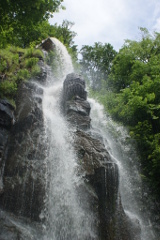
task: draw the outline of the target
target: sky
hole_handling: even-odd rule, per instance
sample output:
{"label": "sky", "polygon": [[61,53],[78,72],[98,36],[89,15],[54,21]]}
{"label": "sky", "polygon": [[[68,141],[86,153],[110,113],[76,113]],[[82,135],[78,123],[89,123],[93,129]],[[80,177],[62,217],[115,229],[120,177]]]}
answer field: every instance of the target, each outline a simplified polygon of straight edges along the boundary
{"label": "sky", "polygon": [[77,33],[77,35],[74,39],[76,45],[78,45],[79,51],[83,45],[89,45],[93,46],[95,42],[110,43],[117,51],[123,46],[125,39],[136,40],[140,39],[140,32],[139,27],[145,27],[152,33],[156,31],[160,32],[160,0],[64,0],[63,4],[66,8],[66,10],[60,10],[59,13],[54,13],[54,17],[48,21],[52,24],[58,23],[58,25],[63,23],[62,22],[64,19],[75,23],[71,29]]}

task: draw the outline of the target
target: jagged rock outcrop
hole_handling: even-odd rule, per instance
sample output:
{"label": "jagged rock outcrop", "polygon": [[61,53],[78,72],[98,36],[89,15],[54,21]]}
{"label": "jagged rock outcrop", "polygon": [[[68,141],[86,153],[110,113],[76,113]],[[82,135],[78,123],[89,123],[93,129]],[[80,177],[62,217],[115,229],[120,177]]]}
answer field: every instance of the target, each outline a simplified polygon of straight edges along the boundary
{"label": "jagged rock outcrop", "polygon": [[86,130],[90,128],[90,119],[89,115],[90,111],[90,105],[86,99],[87,97],[87,93],[85,90],[85,82],[79,75],[71,73],[72,74],[68,74],[64,82],[63,87],[63,95],[62,102],[63,110],[66,116],[67,120],[73,125],[78,127],[78,128]]}
{"label": "jagged rock outcrop", "polygon": [[[63,111],[70,124],[74,125],[77,129],[75,132],[75,148],[79,162],[81,172],[85,173],[85,178],[87,182],[88,192],[91,193],[89,198],[91,202],[91,209],[97,213],[98,217],[98,240],[127,240],[140,239],[139,232],[132,237],[130,232],[131,224],[129,220],[125,214],[121,204],[121,200],[119,194],[119,184],[118,167],[112,160],[103,143],[100,137],[96,138],[90,129],[90,122],[91,120],[89,116],[90,110],[90,105],[87,99],[87,94],[85,90],[85,82],[78,74],[68,74],[64,82],[63,89],[63,97],[62,101],[63,105]],[[93,191],[90,191],[91,187]]]}

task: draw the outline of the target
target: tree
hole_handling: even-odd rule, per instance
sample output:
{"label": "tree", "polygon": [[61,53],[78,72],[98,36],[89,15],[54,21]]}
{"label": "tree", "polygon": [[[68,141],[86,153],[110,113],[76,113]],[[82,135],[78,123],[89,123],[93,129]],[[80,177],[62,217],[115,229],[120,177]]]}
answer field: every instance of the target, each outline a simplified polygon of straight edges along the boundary
{"label": "tree", "polygon": [[56,25],[58,24],[52,25],[50,27],[48,33],[49,36],[53,36],[60,40],[67,48],[69,52],[72,57],[73,60],[77,61],[77,54],[78,50],[77,49],[77,45],[74,44],[74,39],[77,34],[73,31],[72,32],[72,28],[74,24],[74,23],[67,20],[63,20],[62,25]]}
{"label": "tree", "polygon": [[53,16],[53,12],[57,11],[63,0],[33,0],[35,1],[30,0],[26,1],[18,0],[13,1],[11,0],[4,0],[0,2],[0,14],[2,18],[1,25],[2,23],[3,26],[5,17],[6,17],[7,15],[11,22],[19,22],[23,25],[28,25],[29,22],[36,23],[40,21],[48,19]]}
{"label": "tree", "polygon": [[99,42],[96,42],[93,46],[89,46],[87,45],[83,46],[80,52],[82,56],[82,61],[81,59],[80,63],[82,67],[82,71],[86,73],[92,84],[92,87],[95,88],[100,88],[101,85],[103,80],[107,80],[109,74],[110,74],[112,63],[112,61],[116,55],[116,51],[113,48],[110,43],[103,44]]}
{"label": "tree", "polygon": [[74,45],[74,41],[73,40],[74,38],[77,34],[73,31],[70,29],[73,27],[74,23],[67,20],[63,20],[62,25],[59,25],[59,27],[56,23],[54,26],[55,30],[56,29],[55,33],[57,38],[60,40],[61,40],[62,43],[67,46],[71,46],[70,47]]}
{"label": "tree", "polygon": [[53,12],[57,11],[61,5],[62,1],[64,0],[37,0],[33,1],[29,0],[28,1],[16,0],[15,1],[9,0],[4,0],[0,2],[0,14],[1,18],[0,25],[0,47],[4,47],[8,43],[19,45],[23,43],[24,46],[28,44],[28,42],[27,38],[24,39],[25,34],[29,33],[30,34],[32,33],[37,25],[45,20],[48,20],[48,18],[53,16]]}
{"label": "tree", "polygon": [[159,52],[159,46],[157,45],[159,37],[158,35],[154,36],[157,37],[154,39],[145,28],[141,28],[142,36],[142,40],[138,41],[136,41],[126,40],[124,45],[120,50],[113,62],[113,65],[110,77],[110,88],[111,86],[113,91],[118,92],[125,88],[130,86],[130,84],[134,81],[141,83],[143,78],[143,76],[147,75],[149,76],[151,74],[150,69],[150,62],[154,60],[150,58],[153,57]]}
{"label": "tree", "polygon": [[160,196],[159,192],[160,182],[159,173],[160,175],[160,97],[160,33],[155,33],[152,37],[146,29],[141,29],[142,33],[142,39],[139,41],[133,41],[127,40],[113,61],[113,65],[109,79],[109,85],[114,93],[112,99],[112,104],[105,103],[113,117],[129,127],[131,136],[135,138],[137,142],[142,164],[142,173],[145,179],[150,182],[154,191]]}

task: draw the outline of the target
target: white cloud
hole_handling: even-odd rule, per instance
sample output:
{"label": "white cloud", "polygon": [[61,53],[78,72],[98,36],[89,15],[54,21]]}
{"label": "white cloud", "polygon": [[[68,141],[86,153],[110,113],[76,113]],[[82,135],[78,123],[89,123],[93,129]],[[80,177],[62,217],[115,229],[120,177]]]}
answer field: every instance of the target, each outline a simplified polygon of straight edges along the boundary
{"label": "white cloud", "polygon": [[137,27],[145,27],[151,30],[155,28],[160,26],[160,5],[159,0],[106,0],[68,0],[64,0],[64,4],[66,7],[66,11],[61,11],[55,15],[55,17],[50,21],[53,25],[56,22],[61,23],[65,19],[74,22],[73,30],[78,34],[75,39],[75,43],[81,48],[82,45],[92,45],[96,42],[110,43],[118,50],[123,44],[125,39],[136,39],[139,31]]}

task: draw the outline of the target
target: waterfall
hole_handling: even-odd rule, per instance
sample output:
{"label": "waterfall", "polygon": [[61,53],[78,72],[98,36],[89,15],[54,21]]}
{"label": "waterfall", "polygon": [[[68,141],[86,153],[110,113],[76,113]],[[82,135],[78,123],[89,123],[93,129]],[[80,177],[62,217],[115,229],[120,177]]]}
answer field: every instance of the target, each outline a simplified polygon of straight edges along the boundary
{"label": "waterfall", "polygon": [[[73,149],[73,136],[64,118],[61,114],[59,100],[60,102],[60,95],[64,79],[68,73],[73,72],[73,69],[71,59],[64,45],[56,39],[52,38],[52,40],[56,47],[56,51],[60,60],[61,58],[61,65],[60,69],[61,73],[57,78],[50,72],[47,81],[47,87],[44,88],[43,107],[47,138],[48,140],[48,156],[46,160],[47,168],[46,200],[46,209],[41,214],[41,218],[46,218],[44,225],[44,240],[76,240],[95,239],[95,234],[93,229],[92,231],[92,225],[93,217],[91,213],[87,211],[81,202],[81,200],[77,190],[83,183],[82,176],[77,174],[78,165],[77,165],[75,153]],[[85,193],[81,193],[85,196]]]}
{"label": "waterfall", "polygon": [[102,105],[95,100],[90,98],[89,101],[91,105],[91,109],[92,129],[93,132],[98,133],[103,137],[104,144],[113,160],[118,165],[120,178],[120,184],[119,189],[121,197],[122,204],[126,214],[131,220],[131,221],[139,224],[141,229],[141,240],[155,240],[157,239],[154,232],[153,227],[149,219],[149,213],[143,211],[143,204],[141,201],[141,181],[139,173],[137,164],[138,160],[134,146],[131,142],[131,140],[125,128],[117,124],[108,116],[104,115],[104,110]]}
{"label": "waterfall", "polygon": [[47,51],[48,46],[55,51],[49,53],[53,61],[54,67],[42,65],[42,78],[34,78],[22,85],[19,92],[17,108],[17,122],[13,127],[8,145],[5,152],[6,162],[4,174],[4,191],[0,199],[0,205],[4,211],[0,211],[0,239],[8,239],[73,240],[102,240],[106,239],[119,240],[157,240],[148,212],[144,209],[142,200],[141,181],[137,165],[138,159],[135,148],[125,128],[113,122],[111,118],[105,115],[102,106],[93,99],[86,100],[85,80],[73,73],[72,61],[64,45],[55,38],[48,38],[44,43]]}

